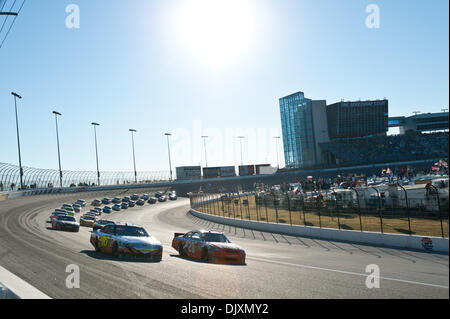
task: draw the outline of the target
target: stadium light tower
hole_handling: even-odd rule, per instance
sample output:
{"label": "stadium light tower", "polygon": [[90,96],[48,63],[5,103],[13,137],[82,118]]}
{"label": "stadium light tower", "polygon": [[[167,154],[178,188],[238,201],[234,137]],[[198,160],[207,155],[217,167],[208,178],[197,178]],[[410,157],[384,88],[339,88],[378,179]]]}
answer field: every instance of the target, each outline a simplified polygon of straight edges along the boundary
{"label": "stadium light tower", "polygon": [[135,155],[134,138],[134,133],[135,133],[138,131],[134,129],[129,129],[130,133],[131,131],[132,139],[133,155],[134,168],[135,182],[137,185],[137,173],[136,168]]}
{"label": "stadium light tower", "polygon": [[205,156],[205,160],[206,168],[208,167],[207,158],[206,142],[206,139],[210,137],[208,136],[202,136],[203,142],[204,142]]}
{"label": "stadium light tower", "polygon": [[20,99],[22,99],[22,97],[18,94],[14,92],[10,92],[12,93],[10,94],[14,96],[15,106],[15,111],[16,125],[17,137],[18,149],[19,165],[20,185],[21,189],[23,189],[23,172],[21,160],[20,142],[19,133],[18,119],[17,108],[17,98]]}
{"label": "stadium light tower", "polygon": [[168,151],[169,164],[170,172],[170,182],[172,182],[173,176],[172,172],[171,159],[170,144],[169,137],[173,135],[169,133],[167,133],[163,134],[167,137]]}
{"label": "stadium light tower", "polygon": [[55,115],[56,131],[57,143],[58,157],[59,169],[60,181],[60,185],[61,189],[63,186],[62,182],[63,176],[61,167],[60,150],[59,138],[58,125],[58,121],[57,117],[62,115],[62,114],[56,111],[51,112]]}
{"label": "stadium light tower", "polygon": [[98,153],[97,142],[96,127],[101,125],[99,124],[94,122],[90,124],[93,125],[94,129],[95,144],[96,154],[96,160],[97,170],[98,186],[100,186],[100,175],[99,168]]}

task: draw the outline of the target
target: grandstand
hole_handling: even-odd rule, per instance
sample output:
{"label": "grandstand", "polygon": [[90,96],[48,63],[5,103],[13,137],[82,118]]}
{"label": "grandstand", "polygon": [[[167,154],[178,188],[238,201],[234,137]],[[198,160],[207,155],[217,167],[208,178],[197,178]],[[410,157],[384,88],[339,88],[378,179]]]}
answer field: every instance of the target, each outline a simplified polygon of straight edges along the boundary
{"label": "grandstand", "polygon": [[382,163],[432,159],[441,158],[448,158],[449,136],[449,132],[439,132],[426,134],[416,133],[412,134],[388,136],[380,136],[343,140],[329,142],[320,144],[321,149],[325,153],[328,160],[328,165],[336,165],[345,166]]}

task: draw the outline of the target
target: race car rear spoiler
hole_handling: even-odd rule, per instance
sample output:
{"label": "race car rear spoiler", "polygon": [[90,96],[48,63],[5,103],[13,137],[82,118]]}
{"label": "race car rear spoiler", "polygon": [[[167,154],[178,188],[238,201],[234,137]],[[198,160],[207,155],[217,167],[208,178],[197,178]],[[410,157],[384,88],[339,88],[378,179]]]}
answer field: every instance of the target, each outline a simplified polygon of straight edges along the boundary
{"label": "race car rear spoiler", "polygon": [[174,236],[175,238],[181,236],[185,235],[183,234],[185,233],[175,233]]}

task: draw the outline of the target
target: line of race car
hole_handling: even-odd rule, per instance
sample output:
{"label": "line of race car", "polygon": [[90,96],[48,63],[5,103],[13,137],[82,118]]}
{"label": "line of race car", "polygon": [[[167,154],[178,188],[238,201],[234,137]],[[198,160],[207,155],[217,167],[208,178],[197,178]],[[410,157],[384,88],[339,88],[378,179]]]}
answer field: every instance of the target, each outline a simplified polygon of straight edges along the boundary
{"label": "line of race car", "polygon": [[[106,198],[93,200],[91,204],[94,208],[81,216],[78,224],[74,213],[81,213],[82,208],[86,206],[86,201],[78,200],[73,204],[63,204],[61,208],[54,211],[49,218],[54,230],[78,232],[81,226],[92,227],[90,242],[97,252],[105,253],[120,258],[125,257],[160,262],[162,258],[163,246],[157,239],[149,234],[143,227],[123,222],[116,222],[100,218],[103,213],[109,214],[113,211],[119,211],[132,207],[145,205],[145,200],[149,204],[177,199],[176,192],[171,192],[167,198],[162,192],[156,192],[154,197],[144,194],[140,196],[135,194],[121,198],[116,197],[112,199]],[[201,230],[194,230],[187,233],[175,233],[171,246],[183,257],[197,259],[210,263],[233,264],[245,265],[246,254],[244,250],[229,240],[223,233]],[[106,205],[115,204],[101,208],[102,204]]]}

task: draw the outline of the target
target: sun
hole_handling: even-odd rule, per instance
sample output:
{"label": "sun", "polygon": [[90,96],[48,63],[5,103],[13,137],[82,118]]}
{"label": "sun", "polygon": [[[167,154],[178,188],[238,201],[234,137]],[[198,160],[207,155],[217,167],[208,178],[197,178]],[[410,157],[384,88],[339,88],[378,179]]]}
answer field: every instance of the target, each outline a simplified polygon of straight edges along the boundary
{"label": "sun", "polygon": [[255,31],[255,24],[254,11],[247,0],[184,0],[177,14],[177,32],[182,42],[189,53],[195,56],[205,63],[215,68],[222,68],[227,64],[245,53],[249,48],[253,39]]}

